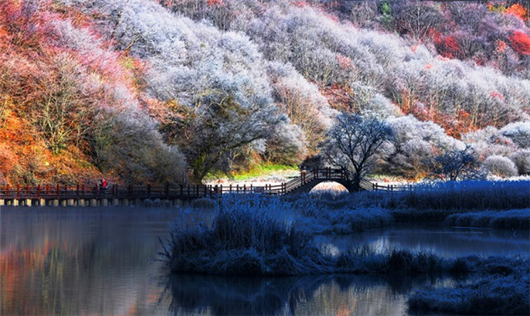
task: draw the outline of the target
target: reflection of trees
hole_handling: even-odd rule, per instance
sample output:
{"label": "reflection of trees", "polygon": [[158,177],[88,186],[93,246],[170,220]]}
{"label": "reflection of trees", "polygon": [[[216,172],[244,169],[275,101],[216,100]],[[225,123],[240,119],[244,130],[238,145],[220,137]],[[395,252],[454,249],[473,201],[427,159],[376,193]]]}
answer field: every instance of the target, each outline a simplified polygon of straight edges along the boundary
{"label": "reflection of trees", "polygon": [[[94,209],[76,210],[57,210],[51,213],[41,209],[34,211],[23,209],[12,213],[4,211],[0,216],[0,315],[13,315],[28,314],[32,315],[53,314],[77,315],[82,314],[122,314],[132,309],[144,308],[152,300],[153,288],[149,288],[149,259],[160,248],[155,234],[149,231],[143,232],[149,224],[145,221],[155,222],[161,231],[167,231],[166,223],[173,218],[173,214],[146,214],[144,209],[136,217],[130,209],[125,213],[105,210],[109,215]],[[20,215],[22,211],[32,214]]]}
{"label": "reflection of trees", "polygon": [[291,314],[382,314],[386,315],[397,314],[402,314],[403,311],[395,310],[396,303],[404,308],[405,296],[413,287],[427,280],[413,279],[397,279],[389,280],[376,276],[330,275],[295,277],[270,277],[266,278],[222,276],[188,275],[172,275],[167,281],[167,288],[171,296],[170,312],[176,314],[188,314],[201,313],[207,310],[211,310],[213,314],[248,315],[252,314],[261,315],[283,314],[287,312]]}

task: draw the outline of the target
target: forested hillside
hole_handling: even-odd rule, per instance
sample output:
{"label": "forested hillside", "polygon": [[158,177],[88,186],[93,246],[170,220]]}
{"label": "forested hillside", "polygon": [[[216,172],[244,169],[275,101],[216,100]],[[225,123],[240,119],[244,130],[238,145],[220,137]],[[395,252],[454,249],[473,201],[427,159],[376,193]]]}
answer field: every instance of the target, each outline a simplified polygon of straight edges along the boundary
{"label": "forested hillside", "polygon": [[484,161],[511,165],[513,175],[530,173],[530,23],[528,10],[519,3],[497,3],[401,1],[350,2],[225,0],[5,0],[0,2],[0,183],[82,183],[104,176],[122,183],[179,183],[190,180],[197,182],[214,170],[229,172],[265,162],[296,165],[319,152],[326,133],[339,112],[351,112],[387,120],[396,136],[379,160],[379,171],[417,178],[429,173],[425,161],[445,151],[470,144]]}

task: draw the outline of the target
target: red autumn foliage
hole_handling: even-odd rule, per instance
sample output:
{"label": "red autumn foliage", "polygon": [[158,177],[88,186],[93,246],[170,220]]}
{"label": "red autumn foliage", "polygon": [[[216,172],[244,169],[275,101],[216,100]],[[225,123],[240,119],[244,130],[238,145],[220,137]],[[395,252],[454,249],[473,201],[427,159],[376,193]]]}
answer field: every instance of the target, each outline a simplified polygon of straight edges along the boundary
{"label": "red autumn foliage", "polygon": [[351,92],[352,94],[351,88],[347,85],[342,85],[335,83],[330,87],[321,87],[320,91],[328,100],[328,101],[333,108],[338,109],[345,111],[349,111],[353,112],[356,110],[355,105],[351,100]]}
{"label": "red autumn foliage", "polygon": [[341,54],[337,54],[336,57],[335,57],[341,68],[342,69],[346,70],[347,69],[352,69],[353,67],[353,63],[351,59]]}
{"label": "red autumn foliage", "polygon": [[460,46],[458,42],[455,38],[451,36],[446,36],[448,37],[444,37],[440,42],[439,40],[438,48],[442,56],[448,58],[455,58],[459,56],[460,54]]}
{"label": "red autumn foliage", "polygon": [[294,2],[294,5],[300,7],[304,7],[308,5],[308,2],[306,1],[298,1]]}
{"label": "red autumn foliage", "polygon": [[221,0],[207,0],[207,2],[208,6],[212,7],[217,6],[221,6],[223,5],[223,1]]}
{"label": "red autumn foliage", "polygon": [[496,98],[500,100],[504,100],[504,96],[500,93],[498,91],[494,91],[490,93],[490,95],[492,98]]}
{"label": "red autumn foliage", "polygon": [[510,37],[509,37],[511,44],[512,48],[520,54],[523,55],[530,55],[530,37],[526,34],[520,31],[514,31]]}

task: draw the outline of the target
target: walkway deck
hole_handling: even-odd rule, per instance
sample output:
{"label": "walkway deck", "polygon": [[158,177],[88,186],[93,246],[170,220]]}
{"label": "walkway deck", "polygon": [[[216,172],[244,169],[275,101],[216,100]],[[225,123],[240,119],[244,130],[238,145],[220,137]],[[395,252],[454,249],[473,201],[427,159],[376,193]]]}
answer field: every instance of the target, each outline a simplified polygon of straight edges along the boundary
{"label": "walkway deck", "polygon": [[[213,196],[221,196],[225,194],[257,194],[282,195],[308,192],[321,182],[332,181],[346,185],[346,177],[341,169],[324,168],[326,169],[316,169],[310,172],[303,172],[297,177],[285,183],[258,186],[250,185],[229,185],[209,186],[201,185],[153,186],[149,185],[141,186],[126,186],[112,185],[108,190],[101,190],[96,186],[89,186],[82,185],[70,186],[66,185],[8,186],[0,187],[0,205],[27,205],[78,206],[123,205],[138,205],[145,200],[162,200],[169,201],[194,199]],[[408,188],[401,186],[383,186],[363,180],[361,186],[364,190],[377,191],[398,191]]]}

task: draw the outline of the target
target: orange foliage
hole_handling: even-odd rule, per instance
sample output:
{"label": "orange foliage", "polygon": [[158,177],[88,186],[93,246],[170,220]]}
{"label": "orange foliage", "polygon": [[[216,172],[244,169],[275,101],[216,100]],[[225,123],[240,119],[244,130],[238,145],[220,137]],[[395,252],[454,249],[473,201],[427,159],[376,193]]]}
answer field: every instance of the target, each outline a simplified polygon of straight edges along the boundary
{"label": "orange foliage", "polygon": [[527,20],[528,18],[528,12],[526,8],[519,4],[514,4],[508,8],[507,9],[504,13],[513,15],[522,20]]}
{"label": "orange foliage", "polygon": [[503,40],[498,40],[496,43],[496,51],[500,53],[501,53],[505,51],[507,46],[506,42],[502,41]]}
{"label": "orange foliage", "polygon": [[422,121],[432,121],[444,128],[447,134],[456,138],[461,138],[462,135],[477,128],[472,121],[469,113],[462,109],[458,110],[454,115],[441,113],[435,105],[426,105],[418,101],[416,97],[407,90],[405,88],[401,94],[401,98],[399,107],[404,115],[412,114],[418,119]]}
{"label": "orange foliage", "polygon": [[514,31],[510,37],[509,38],[511,42],[513,49],[522,55],[530,55],[530,37],[526,34],[520,31]]}
{"label": "orange foliage", "polygon": [[[54,79],[44,80],[60,76],[59,71],[53,64],[59,54],[70,57],[73,65],[79,64],[80,74],[83,65],[99,74],[101,79],[135,88],[138,74],[133,74],[119,64],[119,53],[108,52],[105,48],[94,51],[102,53],[95,58],[83,57],[89,55],[75,50],[57,46],[50,22],[68,18],[76,25],[89,26],[89,20],[80,13],[73,10],[62,12],[59,5],[53,6],[46,1],[40,2],[40,9],[29,15],[21,9],[21,1],[0,1],[0,185],[7,184],[67,183],[71,184],[80,183],[101,177],[101,173],[93,165],[90,147],[82,140],[78,143],[70,143],[66,149],[58,154],[52,154],[36,122],[36,117],[32,110],[36,104],[42,104],[43,100],[53,92],[54,87],[46,86]],[[85,107],[93,106],[96,99],[100,102],[105,100],[98,90],[94,89],[79,98]],[[135,60],[132,64],[134,69],[144,69]],[[97,35],[88,29],[90,35],[97,39]]]}

